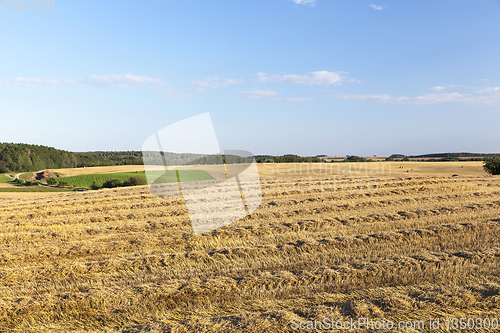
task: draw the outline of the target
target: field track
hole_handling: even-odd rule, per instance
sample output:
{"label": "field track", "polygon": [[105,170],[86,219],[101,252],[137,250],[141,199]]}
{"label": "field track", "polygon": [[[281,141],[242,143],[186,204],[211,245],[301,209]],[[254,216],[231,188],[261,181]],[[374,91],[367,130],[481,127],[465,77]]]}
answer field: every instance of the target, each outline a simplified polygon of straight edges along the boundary
{"label": "field track", "polygon": [[484,175],[471,163],[459,176],[447,164],[440,176],[429,176],[426,170],[409,174],[395,167],[390,175],[373,175],[368,177],[376,187],[370,190],[341,187],[358,178],[351,175],[336,178],[331,175],[288,175],[278,178],[271,172],[263,183],[263,202],[259,209],[246,218],[226,227],[198,236],[193,236],[186,207],[181,199],[155,197],[144,187],[105,189],[97,191],[62,193],[0,193],[0,332],[289,332],[291,320],[321,320],[326,317],[344,321],[360,317],[398,321],[428,320],[439,317],[500,317],[500,178]]}

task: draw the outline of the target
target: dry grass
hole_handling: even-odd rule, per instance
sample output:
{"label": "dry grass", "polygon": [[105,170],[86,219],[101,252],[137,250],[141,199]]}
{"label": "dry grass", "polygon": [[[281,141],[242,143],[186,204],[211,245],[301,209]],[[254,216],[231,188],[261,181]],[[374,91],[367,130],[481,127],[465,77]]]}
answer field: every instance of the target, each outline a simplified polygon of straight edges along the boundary
{"label": "dry grass", "polygon": [[60,173],[63,177],[70,176],[81,175],[85,174],[104,173],[127,172],[144,171],[144,165],[120,165],[118,166],[91,167],[79,168],[72,168],[54,169],[50,169],[50,171]]}
{"label": "dry grass", "polygon": [[[424,174],[430,172],[427,165],[436,166],[436,176],[397,174],[373,175],[368,178],[379,184],[378,191],[319,191],[309,184],[323,181],[326,188],[335,182],[333,175],[289,175],[269,178],[265,181],[263,204],[252,215],[227,227],[199,236],[193,236],[185,206],[180,199],[153,197],[145,187],[110,189],[79,193],[0,193],[0,332],[290,332],[291,319],[320,320],[325,317],[340,319],[363,316],[393,320],[427,320],[431,317],[499,316],[500,304],[500,179],[476,171],[474,162],[469,162],[470,174],[455,171],[461,166],[406,162]],[[295,184],[294,192],[276,186],[276,182]]]}

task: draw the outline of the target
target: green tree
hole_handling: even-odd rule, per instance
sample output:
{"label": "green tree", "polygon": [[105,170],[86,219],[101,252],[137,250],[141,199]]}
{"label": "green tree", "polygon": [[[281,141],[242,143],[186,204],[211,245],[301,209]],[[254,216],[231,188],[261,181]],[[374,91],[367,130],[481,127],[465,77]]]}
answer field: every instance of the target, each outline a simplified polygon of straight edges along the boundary
{"label": "green tree", "polygon": [[491,158],[486,158],[483,166],[485,171],[490,174],[495,175],[499,175],[500,173],[500,157],[493,157]]}
{"label": "green tree", "polygon": [[0,173],[7,173],[9,171],[8,167],[8,163],[4,161],[0,161]]}

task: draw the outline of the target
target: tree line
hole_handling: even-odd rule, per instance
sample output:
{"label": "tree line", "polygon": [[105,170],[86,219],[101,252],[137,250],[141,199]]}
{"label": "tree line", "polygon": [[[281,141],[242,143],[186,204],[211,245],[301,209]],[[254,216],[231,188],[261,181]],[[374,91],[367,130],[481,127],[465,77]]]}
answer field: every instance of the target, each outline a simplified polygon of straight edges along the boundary
{"label": "tree line", "polygon": [[72,168],[102,166],[125,165],[141,165],[145,163],[151,165],[194,165],[198,164],[247,163],[254,159],[232,155],[208,155],[185,153],[156,152],[128,151],[106,151],[84,152],[71,152],[41,145],[35,145],[19,143],[0,143],[0,173],[15,172],[29,172],[47,169]]}
{"label": "tree line", "polygon": [[81,167],[124,165],[138,165],[142,164],[142,152],[133,151],[121,152],[71,152],[41,145],[36,145],[17,143],[0,143],[0,173],[13,172],[28,172],[46,169],[72,168]]}

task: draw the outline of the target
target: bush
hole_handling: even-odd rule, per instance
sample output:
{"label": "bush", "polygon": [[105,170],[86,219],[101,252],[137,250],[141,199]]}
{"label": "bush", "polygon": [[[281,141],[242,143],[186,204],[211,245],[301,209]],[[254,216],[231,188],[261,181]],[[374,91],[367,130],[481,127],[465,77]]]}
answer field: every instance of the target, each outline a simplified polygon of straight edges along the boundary
{"label": "bush", "polygon": [[93,190],[97,190],[101,188],[95,181],[91,184],[90,189]]}
{"label": "bush", "polygon": [[105,188],[111,188],[118,187],[123,185],[122,181],[118,180],[120,179],[111,178],[113,179],[108,179],[103,185],[102,187]]}
{"label": "bush", "polygon": [[36,186],[39,184],[35,181],[27,181],[23,183],[25,184],[23,185],[30,186]]}
{"label": "bush", "polygon": [[348,155],[345,160],[347,162],[366,162],[369,161],[365,158],[357,156],[350,156]]}
{"label": "bush", "polygon": [[146,182],[144,178],[139,176],[133,176],[129,178],[129,180],[123,183],[123,186],[133,186],[146,185]]}
{"label": "bush", "polygon": [[18,178],[15,180],[17,184],[22,185],[26,182],[25,181],[19,178]]}
{"label": "bush", "polygon": [[495,175],[499,175],[500,173],[500,159],[499,157],[496,157],[492,158],[486,158],[483,166],[485,171],[490,174]]}
{"label": "bush", "polygon": [[64,187],[69,186],[68,182],[61,180],[58,181],[58,186],[60,187]]}
{"label": "bush", "polygon": [[57,184],[57,180],[54,178],[49,178],[46,180],[48,185],[55,185]]}

